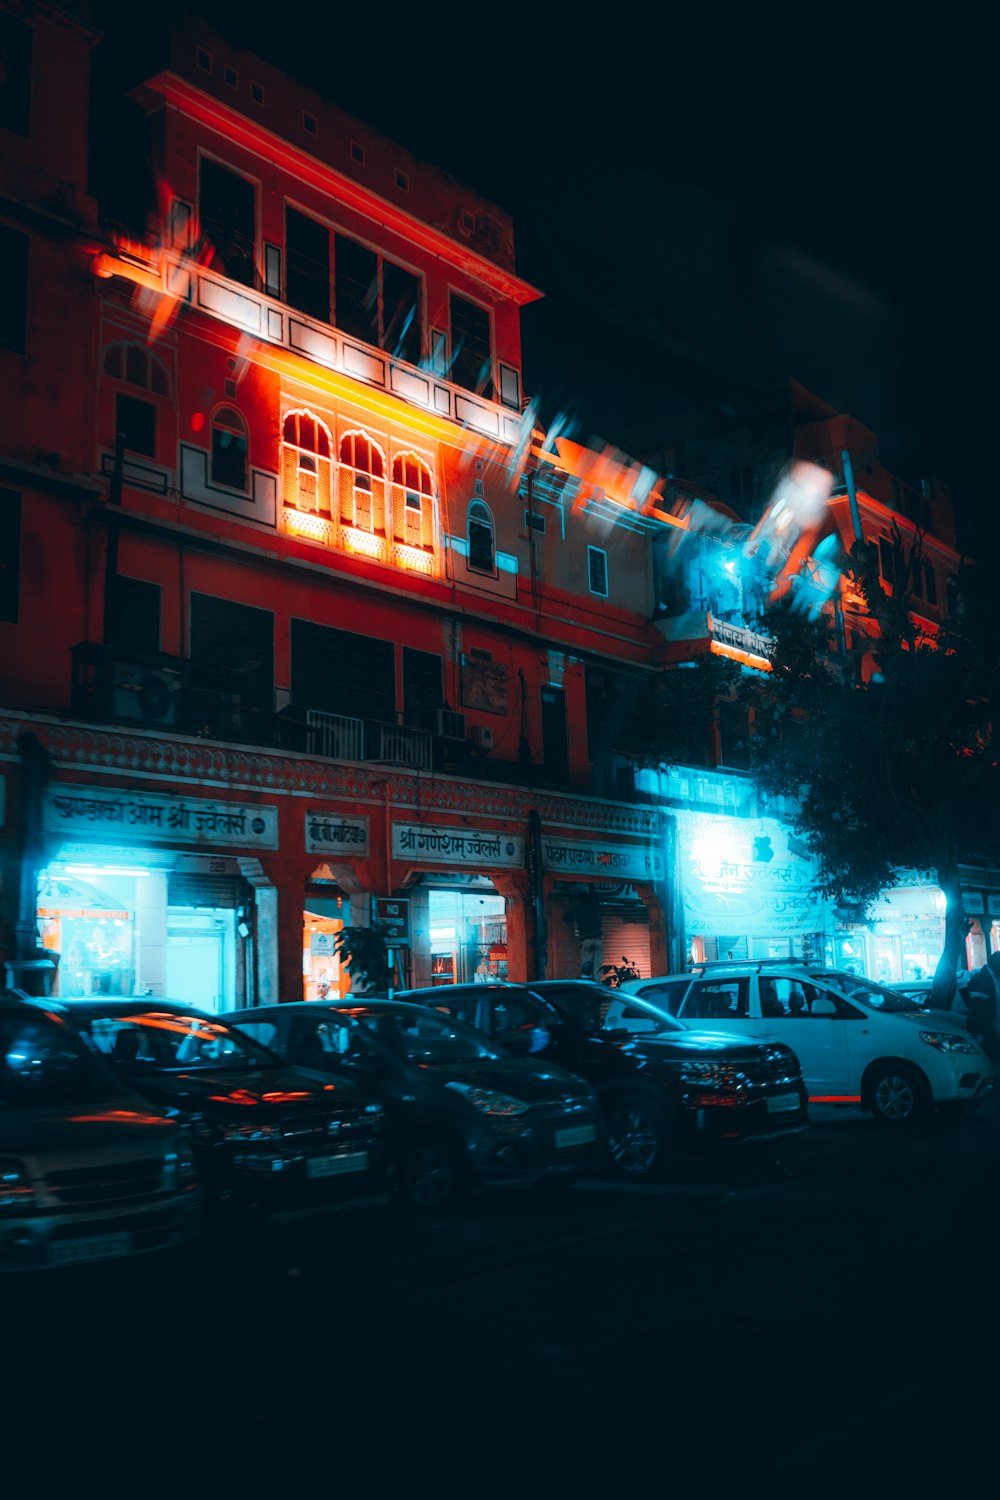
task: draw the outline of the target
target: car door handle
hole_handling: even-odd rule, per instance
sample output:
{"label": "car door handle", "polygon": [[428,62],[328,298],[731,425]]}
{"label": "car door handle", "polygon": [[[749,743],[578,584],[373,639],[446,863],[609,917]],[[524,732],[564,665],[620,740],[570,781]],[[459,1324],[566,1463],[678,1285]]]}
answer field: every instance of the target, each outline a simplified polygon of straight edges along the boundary
{"label": "car door handle", "polygon": [[758,1036],[765,1037],[772,1037],[776,1035],[775,1031],[768,1029],[770,1030],[762,1030],[757,1033]]}

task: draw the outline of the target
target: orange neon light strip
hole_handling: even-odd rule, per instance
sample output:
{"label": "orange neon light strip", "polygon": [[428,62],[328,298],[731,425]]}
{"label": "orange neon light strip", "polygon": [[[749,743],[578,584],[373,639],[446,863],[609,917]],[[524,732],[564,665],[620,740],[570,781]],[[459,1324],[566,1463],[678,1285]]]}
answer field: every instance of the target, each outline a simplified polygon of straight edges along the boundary
{"label": "orange neon light strip", "polygon": [[736,660],[749,667],[765,672],[769,672],[773,669],[771,662],[767,659],[741,649],[723,644],[713,639],[710,644],[710,651]]}
{"label": "orange neon light strip", "polygon": [[809,1096],[809,1103],[860,1103],[861,1099],[860,1095],[832,1095],[828,1096]]}

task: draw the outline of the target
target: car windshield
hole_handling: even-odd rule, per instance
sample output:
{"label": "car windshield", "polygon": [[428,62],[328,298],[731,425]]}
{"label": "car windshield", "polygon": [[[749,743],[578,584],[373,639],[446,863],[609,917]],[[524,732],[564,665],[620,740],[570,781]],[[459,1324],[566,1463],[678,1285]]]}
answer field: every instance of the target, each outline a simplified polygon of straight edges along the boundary
{"label": "car windshield", "polygon": [[885,1013],[894,1012],[898,1013],[911,1012],[916,1008],[922,1008],[922,1004],[908,995],[885,987],[863,976],[844,971],[819,971],[812,976],[825,982],[847,998],[858,1000],[873,1009]]}
{"label": "car windshield", "polygon": [[114,1082],[84,1049],[73,1031],[40,1011],[25,1007],[24,1015],[15,1012],[0,1014],[0,1110],[32,1108],[91,1100],[114,1092]]}
{"label": "car windshield", "polygon": [[637,996],[612,991],[601,1028],[606,1031],[624,1030],[635,1033],[674,1034],[686,1030],[686,1026],[654,1003],[649,1003]]}
{"label": "car windshield", "polygon": [[116,1066],[136,1073],[156,1069],[253,1069],[282,1066],[281,1060],[246,1034],[226,1024],[207,1018],[151,1007],[122,1014],[96,1014],[89,1012],[76,1022],[96,1050]]}
{"label": "car windshield", "polygon": [[[483,1059],[498,1059],[502,1054],[492,1048],[482,1034],[442,1013],[417,1006],[357,1003],[338,1007],[333,1012],[349,1028],[359,1028],[369,1033],[397,1058],[413,1063],[447,1063]],[[335,1050],[348,1051],[349,1034]]]}

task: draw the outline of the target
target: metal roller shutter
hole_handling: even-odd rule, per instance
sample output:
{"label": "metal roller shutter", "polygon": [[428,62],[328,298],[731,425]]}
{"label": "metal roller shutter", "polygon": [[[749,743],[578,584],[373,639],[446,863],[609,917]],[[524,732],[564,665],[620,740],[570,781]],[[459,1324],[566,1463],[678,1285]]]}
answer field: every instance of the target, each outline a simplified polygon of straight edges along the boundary
{"label": "metal roller shutter", "polygon": [[650,942],[648,912],[645,906],[638,900],[627,906],[617,902],[611,908],[602,903],[603,964],[619,964],[624,956],[630,960],[638,970],[641,977],[649,977],[651,973]]}
{"label": "metal roller shutter", "polygon": [[241,904],[240,887],[242,883],[238,875],[217,875],[180,872],[170,872],[168,880],[168,906],[175,907],[225,908],[235,909]]}

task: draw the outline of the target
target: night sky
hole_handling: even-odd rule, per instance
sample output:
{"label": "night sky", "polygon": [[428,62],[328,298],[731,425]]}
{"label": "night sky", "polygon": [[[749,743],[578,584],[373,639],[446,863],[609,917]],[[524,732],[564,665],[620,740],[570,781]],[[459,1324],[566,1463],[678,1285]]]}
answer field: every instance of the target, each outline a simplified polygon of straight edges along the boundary
{"label": "night sky", "polygon": [[299,9],[279,37],[275,8],[208,0],[197,8],[242,45],[265,56],[418,155],[436,163],[513,214],[518,271],[547,295],[523,314],[525,389],[540,398],[544,415],[567,408],[586,434],[619,442],[673,411],[791,375],[879,432],[884,460],[912,481],[935,471],[956,486],[965,549],[977,553],[1000,538],[995,461],[994,349],[1000,329],[993,262],[994,126],[988,50],[939,11],[926,34],[831,10],[762,21],[752,9],[739,23],[718,8],[701,8],[697,21],[647,7],[609,7],[601,24],[585,13],[535,6],[484,9],[369,5]]}

